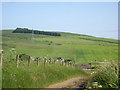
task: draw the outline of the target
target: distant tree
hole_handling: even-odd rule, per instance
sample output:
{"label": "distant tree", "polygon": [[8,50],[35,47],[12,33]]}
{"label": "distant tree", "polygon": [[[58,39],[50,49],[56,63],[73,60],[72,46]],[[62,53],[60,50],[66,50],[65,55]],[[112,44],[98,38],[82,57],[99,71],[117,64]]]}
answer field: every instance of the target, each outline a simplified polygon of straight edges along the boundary
{"label": "distant tree", "polygon": [[[36,34],[46,35],[55,36],[60,36],[62,35],[58,33],[48,32],[43,31],[33,30],[33,33]],[[17,28],[11,33],[32,33],[32,30],[30,30],[27,28]]]}

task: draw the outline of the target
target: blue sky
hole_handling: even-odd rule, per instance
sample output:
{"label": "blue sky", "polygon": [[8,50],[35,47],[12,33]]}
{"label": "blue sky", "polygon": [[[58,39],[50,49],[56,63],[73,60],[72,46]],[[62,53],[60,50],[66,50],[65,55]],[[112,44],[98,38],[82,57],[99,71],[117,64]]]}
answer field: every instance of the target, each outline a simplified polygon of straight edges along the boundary
{"label": "blue sky", "polygon": [[14,29],[17,27],[22,27],[44,30],[51,31],[70,32],[84,34],[100,37],[111,38],[117,39],[118,37],[118,3],[116,2],[4,2],[2,5],[2,28],[5,29]]}

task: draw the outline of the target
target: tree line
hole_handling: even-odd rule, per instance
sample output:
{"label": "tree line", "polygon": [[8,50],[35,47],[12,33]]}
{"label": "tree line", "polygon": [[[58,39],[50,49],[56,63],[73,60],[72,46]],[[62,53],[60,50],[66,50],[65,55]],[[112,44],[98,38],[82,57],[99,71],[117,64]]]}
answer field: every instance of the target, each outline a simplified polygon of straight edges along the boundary
{"label": "tree line", "polygon": [[57,36],[61,36],[61,34],[59,33],[50,32],[42,31],[35,30],[31,30],[27,28],[17,28],[11,33],[28,33],[39,34],[44,35]]}

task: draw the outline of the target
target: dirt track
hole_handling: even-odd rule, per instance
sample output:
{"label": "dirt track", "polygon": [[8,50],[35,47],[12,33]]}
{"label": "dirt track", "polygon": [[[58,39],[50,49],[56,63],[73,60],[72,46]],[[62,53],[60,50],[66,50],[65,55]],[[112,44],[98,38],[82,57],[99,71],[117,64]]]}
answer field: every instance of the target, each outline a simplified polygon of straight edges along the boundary
{"label": "dirt track", "polygon": [[48,88],[82,88],[83,86],[86,82],[87,79],[88,81],[88,77],[74,77],[76,78],[72,78],[63,82],[57,83],[49,86]]}

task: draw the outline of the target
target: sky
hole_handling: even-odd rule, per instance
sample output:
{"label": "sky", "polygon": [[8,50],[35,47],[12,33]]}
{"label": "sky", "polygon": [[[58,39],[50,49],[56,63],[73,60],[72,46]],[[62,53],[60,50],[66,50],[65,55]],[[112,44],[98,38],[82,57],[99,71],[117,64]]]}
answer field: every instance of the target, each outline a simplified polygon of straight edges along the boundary
{"label": "sky", "polygon": [[118,3],[116,2],[3,2],[2,5],[2,29],[14,29],[18,27],[28,28],[33,29],[37,29],[47,31],[52,31],[67,32],[83,34],[90,35],[98,37],[110,38],[117,39],[118,37]]}

